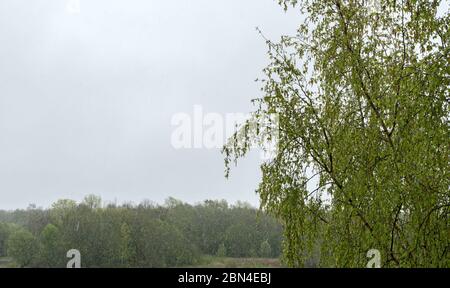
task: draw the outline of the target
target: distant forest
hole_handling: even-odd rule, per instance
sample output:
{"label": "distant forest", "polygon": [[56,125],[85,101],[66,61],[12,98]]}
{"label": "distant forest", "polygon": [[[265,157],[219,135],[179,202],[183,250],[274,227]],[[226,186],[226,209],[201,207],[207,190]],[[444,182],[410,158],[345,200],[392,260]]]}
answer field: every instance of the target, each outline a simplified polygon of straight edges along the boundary
{"label": "distant forest", "polygon": [[221,257],[252,257],[275,258],[280,256],[282,243],[282,227],[278,221],[245,203],[229,204],[225,201],[205,201],[201,204],[191,205],[169,197],[163,206],[146,201],[137,205],[129,204],[110,204],[102,206],[100,197],[89,195],[80,203],[70,200],[59,200],[48,209],[37,208],[32,204],[27,210],[0,211],[0,257],[10,257],[18,267],[65,267],[69,260],[66,256],[67,250],[76,249],[80,251],[82,267],[176,267],[200,264],[202,257],[206,255]]}

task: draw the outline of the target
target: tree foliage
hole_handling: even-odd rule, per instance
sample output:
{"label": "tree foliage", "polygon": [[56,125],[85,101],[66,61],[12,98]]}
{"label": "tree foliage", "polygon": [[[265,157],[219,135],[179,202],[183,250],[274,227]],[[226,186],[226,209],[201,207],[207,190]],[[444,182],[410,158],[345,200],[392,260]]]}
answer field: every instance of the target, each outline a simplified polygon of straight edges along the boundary
{"label": "tree foliage", "polygon": [[65,267],[67,263],[66,252],[72,249],[80,250],[82,260],[81,267],[177,267],[198,264],[202,255],[212,255],[244,257],[259,257],[261,243],[268,238],[272,253],[270,257],[280,256],[281,238],[281,225],[274,218],[259,212],[247,204],[230,205],[225,201],[206,201],[200,204],[191,205],[172,198],[168,199],[164,205],[156,205],[149,202],[144,202],[138,205],[125,204],[119,206],[114,204],[104,205],[99,197],[89,196],[79,204],[71,200],[59,200],[46,210],[35,208],[8,212],[0,211],[0,251],[0,255],[12,257],[20,266],[35,267]]}
{"label": "tree foliage", "polygon": [[[371,1],[342,0],[279,0],[284,9],[299,9],[304,17],[296,35],[282,37],[278,43],[267,40],[271,64],[264,70],[263,88],[264,96],[255,100],[257,110],[253,113],[256,118],[275,112],[279,117],[279,146],[276,155],[262,165],[262,179],[258,190],[263,208],[282,219],[285,230],[284,256],[290,266],[303,266],[316,248],[320,247],[319,266],[348,267],[363,267],[367,264],[366,252],[371,248],[381,251],[382,267],[450,267],[449,211],[450,207],[449,142],[449,31],[450,19],[448,11],[441,18],[436,15],[441,1],[408,0],[398,1],[387,0]],[[251,137],[244,137],[244,144],[231,141],[248,128],[248,121],[224,148],[228,176],[230,164],[248,152]],[[380,3],[376,7],[369,3]]]}
{"label": "tree foliage", "polygon": [[29,265],[36,259],[37,249],[37,244],[36,239],[31,232],[24,229],[19,229],[11,233],[8,239],[8,255],[14,258],[20,267],[24,267]]}
{"label": "tree foliage", "polygon": [[39,241],[40,247],[40,255],[41,265],[45,267],[64,267],[65,260],[64,257],[67,251],[64,251],[62,245],[62,238],[59,230],[56,226],[52,224],[48,224],[43,230],[40,235]]}
{"label": "tree foliage", "polygon": [[267,258],[271,257],[272,251],[271,252],[271,247],[268,241],[266,240],[262,242],[260,248],[260,255],[263,257],[267,257]]}

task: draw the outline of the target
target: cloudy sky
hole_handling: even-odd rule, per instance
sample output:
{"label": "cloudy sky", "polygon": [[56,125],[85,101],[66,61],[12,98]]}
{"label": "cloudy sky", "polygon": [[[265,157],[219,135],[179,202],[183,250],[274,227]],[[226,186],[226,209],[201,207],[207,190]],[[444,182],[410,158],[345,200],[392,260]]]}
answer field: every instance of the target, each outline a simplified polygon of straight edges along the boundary
{"label": "cloudy sky", "polygon": [[254,82],[267,62],[265,43],[255,30],[257,25],[268,38],[276,40],[282,34],[293,34],[300,16],[292,11],[286,14],[273,0],[176,0],[172,1],[150,0],[80,0],[80,10],[67,8],[67,0],[0,0],[0,209],[26,208],[31,202],[44,207],[61,198],[80,200],[87,194],[97,194],[107,201],[139,201],[146,199],[161,203],[169,196],[193,203],[207,199],[226,199],[231,202],[242,200],[257,205],[258,201],[254,191],[257,186],[259,175],[259,153],[254,152],[233,171],[230,180],[224,179],[223,157],[218,149],[174,149],[171,143],[172,126],[171,119],[175,113],[194,113],[194,105],[199,104],[205,113],[244,113],[252,110],[250,99],[260,96],[259,84]]}
{"label": "cloudy sky", "polygon": [[[138,202],[147,199],[161,203],[169,196],[193,203],[207,199],[226,199],[231,202],[242,200],[257,206],[258,198],[254,191],[258,184],[260,155],[255,150],[233,170],[229,181],[224,178],[223,157],[218,149],[175,149],[170,141],[175,127],[171,123],[172,117],[178,113],[194,114],[194,105],[200,105],[204,113],[245,113],[252,110],[250,99],[261,96],[258,83],[254,82],[268,62],[265,43],[255,30],[257,25],[268,38],[277,40],[281,34],[293,34],[301,16],[294,11],[285,12],[272,0],[79,0],[79,10],[67,0],[0,0],[0,209],[26,208],[31,202],[45,208],[60,197],[80,200],[87,194],[99,194],[105,201]],[[444,1],[439,13],[448,13],[449,1]]]}

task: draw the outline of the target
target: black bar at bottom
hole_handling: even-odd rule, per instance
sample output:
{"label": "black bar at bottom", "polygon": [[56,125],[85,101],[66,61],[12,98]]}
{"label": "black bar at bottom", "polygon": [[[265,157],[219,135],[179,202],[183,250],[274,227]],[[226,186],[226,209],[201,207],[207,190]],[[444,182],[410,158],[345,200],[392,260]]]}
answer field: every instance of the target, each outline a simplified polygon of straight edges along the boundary
{"label": "black bar at bottom", "polygon": [[6,288],[6,279],[13,281],[15,288],[25,281],[29,284],[43,284],[58,287],[65,287],[69,284],[81,287],[103,284],[110,283],[126,288],[137,287],[251,287],[316,287],[310,284],[324,285],[341,285],[362,287],[376,285],[405,287],[405,284],[410,283],[416,285],[423,283],[429,287],[435,280],[446,284],[449,274],[447,269],[296,269],[280,268],[272,269],[204,268],[171,268],[165,269],[158,268],[154,269],[0,269],[0,283],[5,283]]}

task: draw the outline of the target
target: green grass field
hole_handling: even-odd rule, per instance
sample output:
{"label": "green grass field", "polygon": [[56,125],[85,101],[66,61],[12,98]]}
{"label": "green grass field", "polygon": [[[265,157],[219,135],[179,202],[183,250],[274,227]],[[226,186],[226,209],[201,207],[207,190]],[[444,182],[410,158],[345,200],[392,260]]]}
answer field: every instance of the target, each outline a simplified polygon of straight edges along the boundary
{"label": "green grass field", "polygon": [[9,268],[13,267],[13,263],[11,259],[6,257],[0,257],[0,268]]}
{"label": "green grass field", "polygon": [[187,267],[198,268],[258,268],[279,268],[283,267],[283,266],[279,259],[275,258],[236,258],[224,257],[204,256],[199,264],[190,266]]}
{"label": "green grass field", "polygon": [[[283,267],[279,259],[275,258],[239,258],[223,257],[207,256],[203,256],[201,260],[198,264],[190,266],[186,266],[185,268],[278,268]],[[15,265],[11,258],[4,257],[0,259],[0,268],[11,268],[15,267]]]}

